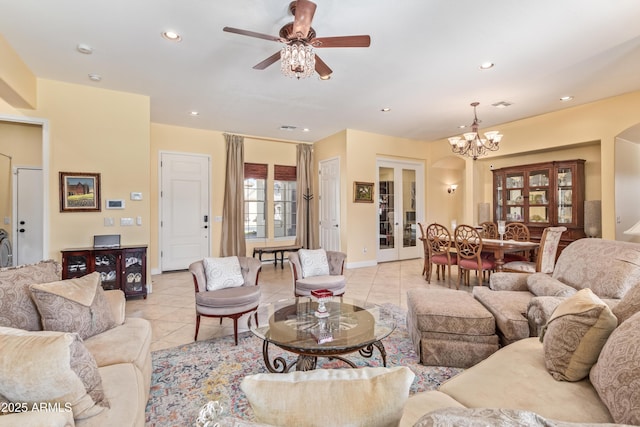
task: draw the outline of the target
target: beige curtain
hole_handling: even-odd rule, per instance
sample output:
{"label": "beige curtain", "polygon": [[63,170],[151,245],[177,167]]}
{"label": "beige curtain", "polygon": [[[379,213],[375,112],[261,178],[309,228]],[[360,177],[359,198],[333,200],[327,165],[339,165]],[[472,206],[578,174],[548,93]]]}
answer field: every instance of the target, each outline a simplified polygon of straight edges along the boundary
{"label": "beige curtain", "polygon": [[246,250],[244,228],[244,144],[243,146],[244,137],[236,135],[224,134],[227,150],[226,171],[221,239],[220,255],[224,257],[227,256],[246,256]]}
{"label": "beige curtain", "polygon": [[[308,144],[297,144],[297,203],[296,244],[308,248],[315,248],[319,247],[317,236],[317,224],[313,199],[307,203],[304,196],[311,196],[315,199],[318,197],[312,194],[314,190],[313,169],[313,157],[312,146]],[[307,207],[310,209],[307,216]]]}

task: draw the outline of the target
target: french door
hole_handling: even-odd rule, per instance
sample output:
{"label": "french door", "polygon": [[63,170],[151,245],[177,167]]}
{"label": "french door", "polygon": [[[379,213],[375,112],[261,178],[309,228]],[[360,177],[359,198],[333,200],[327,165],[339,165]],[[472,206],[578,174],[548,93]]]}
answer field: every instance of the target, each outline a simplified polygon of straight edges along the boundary
{"label": "french door", "polygon": [[417,224],[424,216],[424,165],[419,162],[400,161],[384,159],[378,159],[377,164],[378,173],[377,190],[377,210],[378,252],[377,261],[382,262],[416,258],[420,257],[422,253],[418,243]]}

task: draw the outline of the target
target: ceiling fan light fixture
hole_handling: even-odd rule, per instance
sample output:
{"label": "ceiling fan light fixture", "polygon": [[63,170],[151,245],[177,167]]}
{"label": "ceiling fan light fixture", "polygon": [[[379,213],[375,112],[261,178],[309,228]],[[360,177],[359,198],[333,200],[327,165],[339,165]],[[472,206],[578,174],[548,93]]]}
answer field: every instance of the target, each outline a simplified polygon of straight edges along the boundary
{"label": "ceiling fan light fixture", "polygon": [[312,75],[315,69],[315,54],[311,46],[300,42],[293,42],[293,43],[286,45],[282,48],[280,53],[281,61],[281,72],[286,76],[299,79],[302,78],[306,78]]}

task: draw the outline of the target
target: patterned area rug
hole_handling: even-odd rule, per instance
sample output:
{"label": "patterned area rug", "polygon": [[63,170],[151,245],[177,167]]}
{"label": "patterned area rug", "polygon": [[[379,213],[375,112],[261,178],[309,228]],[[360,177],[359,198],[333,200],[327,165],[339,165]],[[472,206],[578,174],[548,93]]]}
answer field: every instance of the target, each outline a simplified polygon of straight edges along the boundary
{"label": "patterned area rug", "polygon": [[[200,408],[210,400],[220,400],[227,409],[228,414],[250,421],[254,420],[252,410],[239,386],[243,377],[250,374],[267,372],[262,357],[262,341],[248,331],[239,335],[238,346],[234,346],[233,335],[206,341],[201,341],[152,353],[153,365],[152,383],[146,413],[147,426],[193,426]],[[395,331],[383,341],[387,354],[387,366],[408,366],[417,375],[410,389],[411,394],[436,388],[444,381],[462,371],[461,369],[444,367],[430,367],[421,365],[411,343],[406,327],[404,310],[392,304],[383,304],[384,308],[393,314],[397,324]],[[374,356],[369,359],[361,357],[357,352],[347,356],[359,366],[383,366],[378,350],[374,350]],[[319,367],[342,367],[341,362],[318,359]],[[289,360],[295,360],[291,353],[272,351],[273,345],[270,349],[270,355],[282,355]]]}

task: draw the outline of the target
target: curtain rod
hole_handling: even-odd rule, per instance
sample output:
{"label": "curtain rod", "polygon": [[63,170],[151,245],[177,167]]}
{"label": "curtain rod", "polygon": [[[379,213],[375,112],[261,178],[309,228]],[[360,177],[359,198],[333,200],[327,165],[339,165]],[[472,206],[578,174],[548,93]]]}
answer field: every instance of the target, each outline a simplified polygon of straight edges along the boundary
{"label": "curtain rod", "polygon": [[243,134],[230,132],[223,132],[223,135],[227,134],[232,135],[243,136],[241,137],[247,138],[266,141],[279,142],[293,144],[307,144],[311,145],[314,143],[308,142],[296,141],[290,140],[271,138],[252,135]]}

